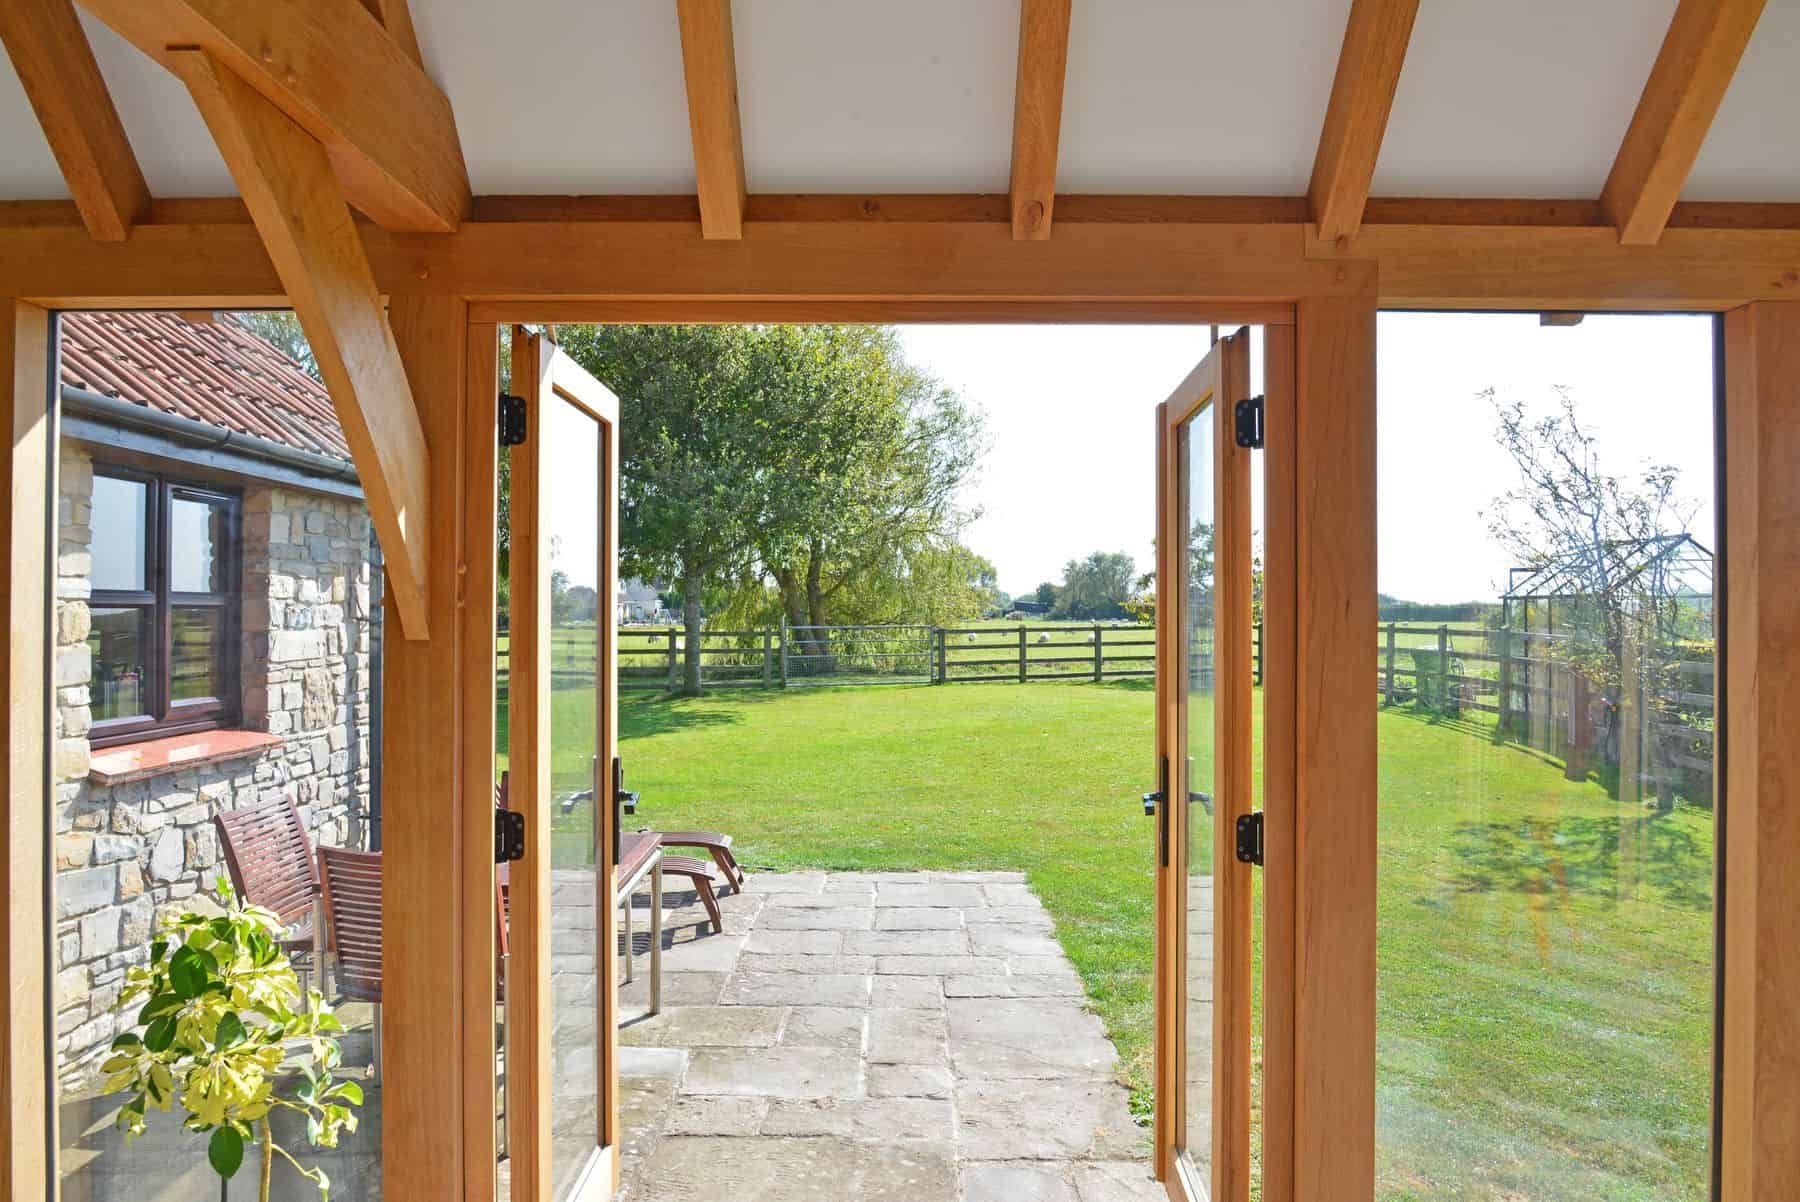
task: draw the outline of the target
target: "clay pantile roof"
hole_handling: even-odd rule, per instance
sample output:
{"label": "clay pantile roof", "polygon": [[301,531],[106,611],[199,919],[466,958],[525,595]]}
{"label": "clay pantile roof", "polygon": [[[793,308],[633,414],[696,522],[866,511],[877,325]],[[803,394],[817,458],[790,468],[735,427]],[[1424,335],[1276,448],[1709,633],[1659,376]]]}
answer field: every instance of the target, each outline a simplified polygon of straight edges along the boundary
{"label": "clay pantile roof", "polygon": [[350,454],[326,389],[291,358],[223,313],[211,322],[194,322],[170,312],[90,312],[64,314],[61,319],[60,383],[348,462]]}

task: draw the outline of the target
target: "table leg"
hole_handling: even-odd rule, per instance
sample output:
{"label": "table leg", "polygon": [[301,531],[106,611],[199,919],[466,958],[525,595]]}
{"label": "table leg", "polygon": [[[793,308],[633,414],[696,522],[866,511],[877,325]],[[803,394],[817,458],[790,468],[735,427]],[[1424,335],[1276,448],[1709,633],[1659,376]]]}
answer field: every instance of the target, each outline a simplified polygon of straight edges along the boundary
{"label": "table leg", "polygon": [[633,951],[634,947],[633,924],[633,890],[628,888],[622,891],[621,901],[624,913],[624,931],[625,981],[630,984],[633,980]]}
{"label": "table leg", "polygon": [[651,913],[651,953],[650,1014],[660,1013],[661,984],[663,873],[659,855],[652,868],[651,879],[652,892]]}

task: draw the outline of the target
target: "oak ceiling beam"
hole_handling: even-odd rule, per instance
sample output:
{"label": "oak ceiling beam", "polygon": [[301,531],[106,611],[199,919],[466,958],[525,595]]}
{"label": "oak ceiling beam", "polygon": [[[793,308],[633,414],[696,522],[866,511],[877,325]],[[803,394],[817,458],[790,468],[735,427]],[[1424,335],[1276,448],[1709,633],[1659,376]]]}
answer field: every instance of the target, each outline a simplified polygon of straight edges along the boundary
{"label": "oak ceiling beam", "polygon": [[0,4],[0,35],[87,229],[98,241],[121,242],[150,206],[150,192],[71,0],[7,0]]}
{"label": "oak ceiling beam", "polygon": [[1660,238],[1763,9],[1765,0],[1681,0],[1601,194],[1601,202],[1625,245],[1654,245]]}
{"label": "oak ceiling beam", "polygon": [[742,236],[747,191],[740,118],[730,0],[676,0],[703,237],[710,239],[736,239]]}
{"label": "oak ceiling beam", "polygon": [[1012,232],[1016,240],[1041,240],[1050,237],[1072,7],[1071,0],[1022,0],[1015,98],[1010,187]]}
{"label": "oak ceiling beam", "polygon": [[407,47],[358,0],[81,0],[88,9],[147,54],[174,70],[174,57],[188,47],[205,50],[323,145],[344,197],[383,228],[398,232],[450,233],[466,219],[471,205],[470,185],[449,101],[425,74]]}
{"label": "oak ceiling beam", "polygon": [[1311,215],[1322,237],[1333,240],[1355,236],[1359,230],[1420,0],[1355,0],[1351,9],[1308,190]]}
{"label": "oak ceiling beam", "polygon": [[344,431],[384,552],[388,583],[407,639],[427,638],[427,500],[431,468],[423,428],[376,282],[350,211],[334,185],[331,161],[317,141],[207,51],[187,50],[171,54],[171,65],[188,87],[215,138],[305,334]]}

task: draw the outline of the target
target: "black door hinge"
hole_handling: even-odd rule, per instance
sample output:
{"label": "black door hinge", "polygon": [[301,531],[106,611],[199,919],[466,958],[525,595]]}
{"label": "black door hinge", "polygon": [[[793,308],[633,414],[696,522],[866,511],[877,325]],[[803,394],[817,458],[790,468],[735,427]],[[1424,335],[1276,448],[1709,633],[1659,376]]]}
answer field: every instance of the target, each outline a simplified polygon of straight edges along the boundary
{"label": "black door hinge", "polygon": [[525,853],[525,814],[518,812],[496,808],[495,813],[495,864],[502,864],[522,859]]}
{"label": "black door hinge", "polygon": [[1264,814],[1260,811],[1238,816],[1236,820],[1236,857],[1239,862],[1256,865],[1264,864]]}
{"label": "black door hinge", "polygon": [[1240,448],[1263,449],[1265,442],[1265,420],[1266,412],[1264,396],[1258,395],[1237,401],[1234,409],[1235,421],[1235,442]]}
{"label": "black door hinge", "polygon": [[523,445],[527,438],[528,423],[526,401],[521,397],[501,392],[498,398],[498,430],[499,444],[504,447]]}

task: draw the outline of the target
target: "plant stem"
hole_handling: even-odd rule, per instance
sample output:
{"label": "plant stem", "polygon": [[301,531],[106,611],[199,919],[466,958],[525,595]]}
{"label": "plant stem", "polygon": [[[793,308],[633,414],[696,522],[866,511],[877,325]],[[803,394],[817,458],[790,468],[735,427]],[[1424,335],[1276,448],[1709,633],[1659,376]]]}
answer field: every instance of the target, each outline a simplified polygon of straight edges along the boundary
{"label": "plant stem", "polygon": [[273,1153],[272,1127],[269,1118],[265,1115],[261,1121],[262,1151],[262,1160],[259,1193],[259,1202],[270,1202]]}

